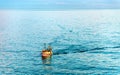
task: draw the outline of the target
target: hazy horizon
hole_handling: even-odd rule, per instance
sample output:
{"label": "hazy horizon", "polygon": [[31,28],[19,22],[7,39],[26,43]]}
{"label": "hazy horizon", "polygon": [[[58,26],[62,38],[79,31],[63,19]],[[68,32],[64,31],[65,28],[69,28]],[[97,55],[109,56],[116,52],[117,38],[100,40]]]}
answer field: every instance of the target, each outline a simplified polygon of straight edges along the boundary
{"label": "hazy horizon", "polygon": [[45,0],[18,0],[20,1],[16,0],[1,0],[0,3],[0,9],[8,9],[23,10],[73,10],[88,9],[120,9],[120,0],[83,0],[85,1],[81,0],[74,0],[76,1],[70,0],[49,0],[51,1]]}

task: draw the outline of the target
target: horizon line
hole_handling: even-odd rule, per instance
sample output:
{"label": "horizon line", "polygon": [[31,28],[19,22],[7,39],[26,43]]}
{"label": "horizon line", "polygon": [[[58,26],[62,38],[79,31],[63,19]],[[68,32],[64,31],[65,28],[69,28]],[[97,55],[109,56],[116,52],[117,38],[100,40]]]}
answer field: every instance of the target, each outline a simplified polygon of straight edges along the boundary
{"label": "horizon line", "polygon": [[32,9],[24,8],[26,9],[20,8],[21,9],[8,8],[9,9],[5,8],[5,9],[0,8],[0,10],[29,10],[33,11],[31,10],[36,11],[61,11],[74,10],[119,10],[120,8],[86,8],[74,9]]}

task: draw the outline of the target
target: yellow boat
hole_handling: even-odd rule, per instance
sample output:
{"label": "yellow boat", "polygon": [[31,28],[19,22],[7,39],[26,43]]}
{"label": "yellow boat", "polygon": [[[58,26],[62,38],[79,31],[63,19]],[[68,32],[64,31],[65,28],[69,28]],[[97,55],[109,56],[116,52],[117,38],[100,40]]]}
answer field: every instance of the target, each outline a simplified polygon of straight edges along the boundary
{"label": "yellow boat", "polygon": [[41,51],[43,52],[41,54],[43,59],[44,59],[48,58],[52,56],[52,50],[51,46],[48,46],[48,48]]}

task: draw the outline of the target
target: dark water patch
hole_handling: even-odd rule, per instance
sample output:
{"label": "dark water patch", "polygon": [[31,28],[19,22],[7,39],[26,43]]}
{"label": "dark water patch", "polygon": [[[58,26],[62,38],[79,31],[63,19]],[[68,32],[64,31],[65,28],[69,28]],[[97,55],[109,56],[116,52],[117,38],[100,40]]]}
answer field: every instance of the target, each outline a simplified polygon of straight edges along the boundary
{"label": "dark water patch", "polygon": [[90,49],[93,50],[103,50],[107,47],[103,47],[101,48],[97,47],[97,48]]}
{"label": "dark water patch", "polygon": [[[116,48],[120,48],[120,46],[115,46],[113,47],[99,47],[88,50],[89,52],[96,51],[96,52],[93,53],[97,53],[103,52],[103,50],[113,49]],[[97,52],[97,51],[98,51],[99,52]],[[111,53],[112,53],[112,52],[111,51]],[[113,53],[114,53],[114,52],[113,51]],[[119,53],[119,52],[118,51],[118,53]]]}
{"label": "dark water patch", "polygon": [[102,52],[100,53],[107,54],[120,54],[120,52]]}
{"label": "dark water patch", "polygon": [[[112,52],[100,51],[89,51],[89,53],[96,53],[100,54],[98,53],[102,54],[100,53],[105,54],[120,54],[120,52]],[[112,59],[116,59],[118,58],[114,58]]]}
{"label": "dark water patch", "polygon": [[88,50],[90,51],[99,50],[103,50],[111,48],[114,48],[112,47],[98,47]]}
{"label": "dark water patch", "polygon": [[57,49],[54,51],[54,55],[63,54],[74,53],[85,52],[86,50],[86,48],[81,45],[71,45],[69,46],[65,49]]}
{"label": "dark water patch", "polygon": [[68,31],[72,33],[73,31],[74,30],[70,30]]}
{"label": "dark water patch", "polygon": [[120,48],[120,46],[114,46],[116,47],[111,47],[114,48]]}
{"label": "dark water patch", "polygon": [[89,51],[94,50],[103,50],[105,48],[100,48],[88,49],[85,47],[81,45],[71,45],[65,49],[57,49],[54,51],[54,55],[62,54],[75,53],[80,53]]}
{"label": "dark water patch", "polygon": [[68,49],[64,49],[60,50],[54,51],[53,55],[65,54],[66,54],[70,53],[66,50]]}
{"label": "dark water patch", "polygon": [[[120,58],[116,57],[112,57],[112,59],[120,59]],[[120,53],[119,52],[119,54],[120,54]]]}
{"label": "dark water patch", "polygon": [[102,53],[102,51],[89,51],[89,53]]}
{"label": "dark water patch", "polygon": [[[89,51],[100,50],[104,50],[109,47],[100,47],[102,48],[98,47],[92,49],[85,47],[87,46],[79,45],[63,45],[66,47],[62,49],[56,49],[52,52],[54,52],[54,55],[62,54],[75,53],[80,53]],[[110,48],[111,48],[111,47],[110,46]]]}
{"label": "dark water patch", "polygon": [[119,69],[120,70],[119,68],[120,66],[119,67],[117,66],[110,66],[108,67]]}
{"label": "dark water patch", "polygon": [[119,52],[105,52],[102,50],[113,49],[111,48],[115,49],[113,48],[119,48],[120,46],[108,47],[98,47],[91,49],[88,48],[84,46],[80,45],[63,45],[67,47],[63,49],[57,49],[53,51],[54,53],[54,55],[64,54],[75,53],[89,52],[92,53],[99,53],[110,54],[115,53],[116,54],[120,54]]}

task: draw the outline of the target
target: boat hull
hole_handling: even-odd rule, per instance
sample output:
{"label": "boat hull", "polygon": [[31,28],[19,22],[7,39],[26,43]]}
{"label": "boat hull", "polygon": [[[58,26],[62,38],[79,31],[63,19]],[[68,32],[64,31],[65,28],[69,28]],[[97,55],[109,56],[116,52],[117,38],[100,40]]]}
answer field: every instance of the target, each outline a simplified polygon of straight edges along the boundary
{"label": "boat hull", "polygon": [[41,55],[42,55],[43,60],[44,59],[48,58],[52,56],[52,52],[51,51],[43,50]]}

